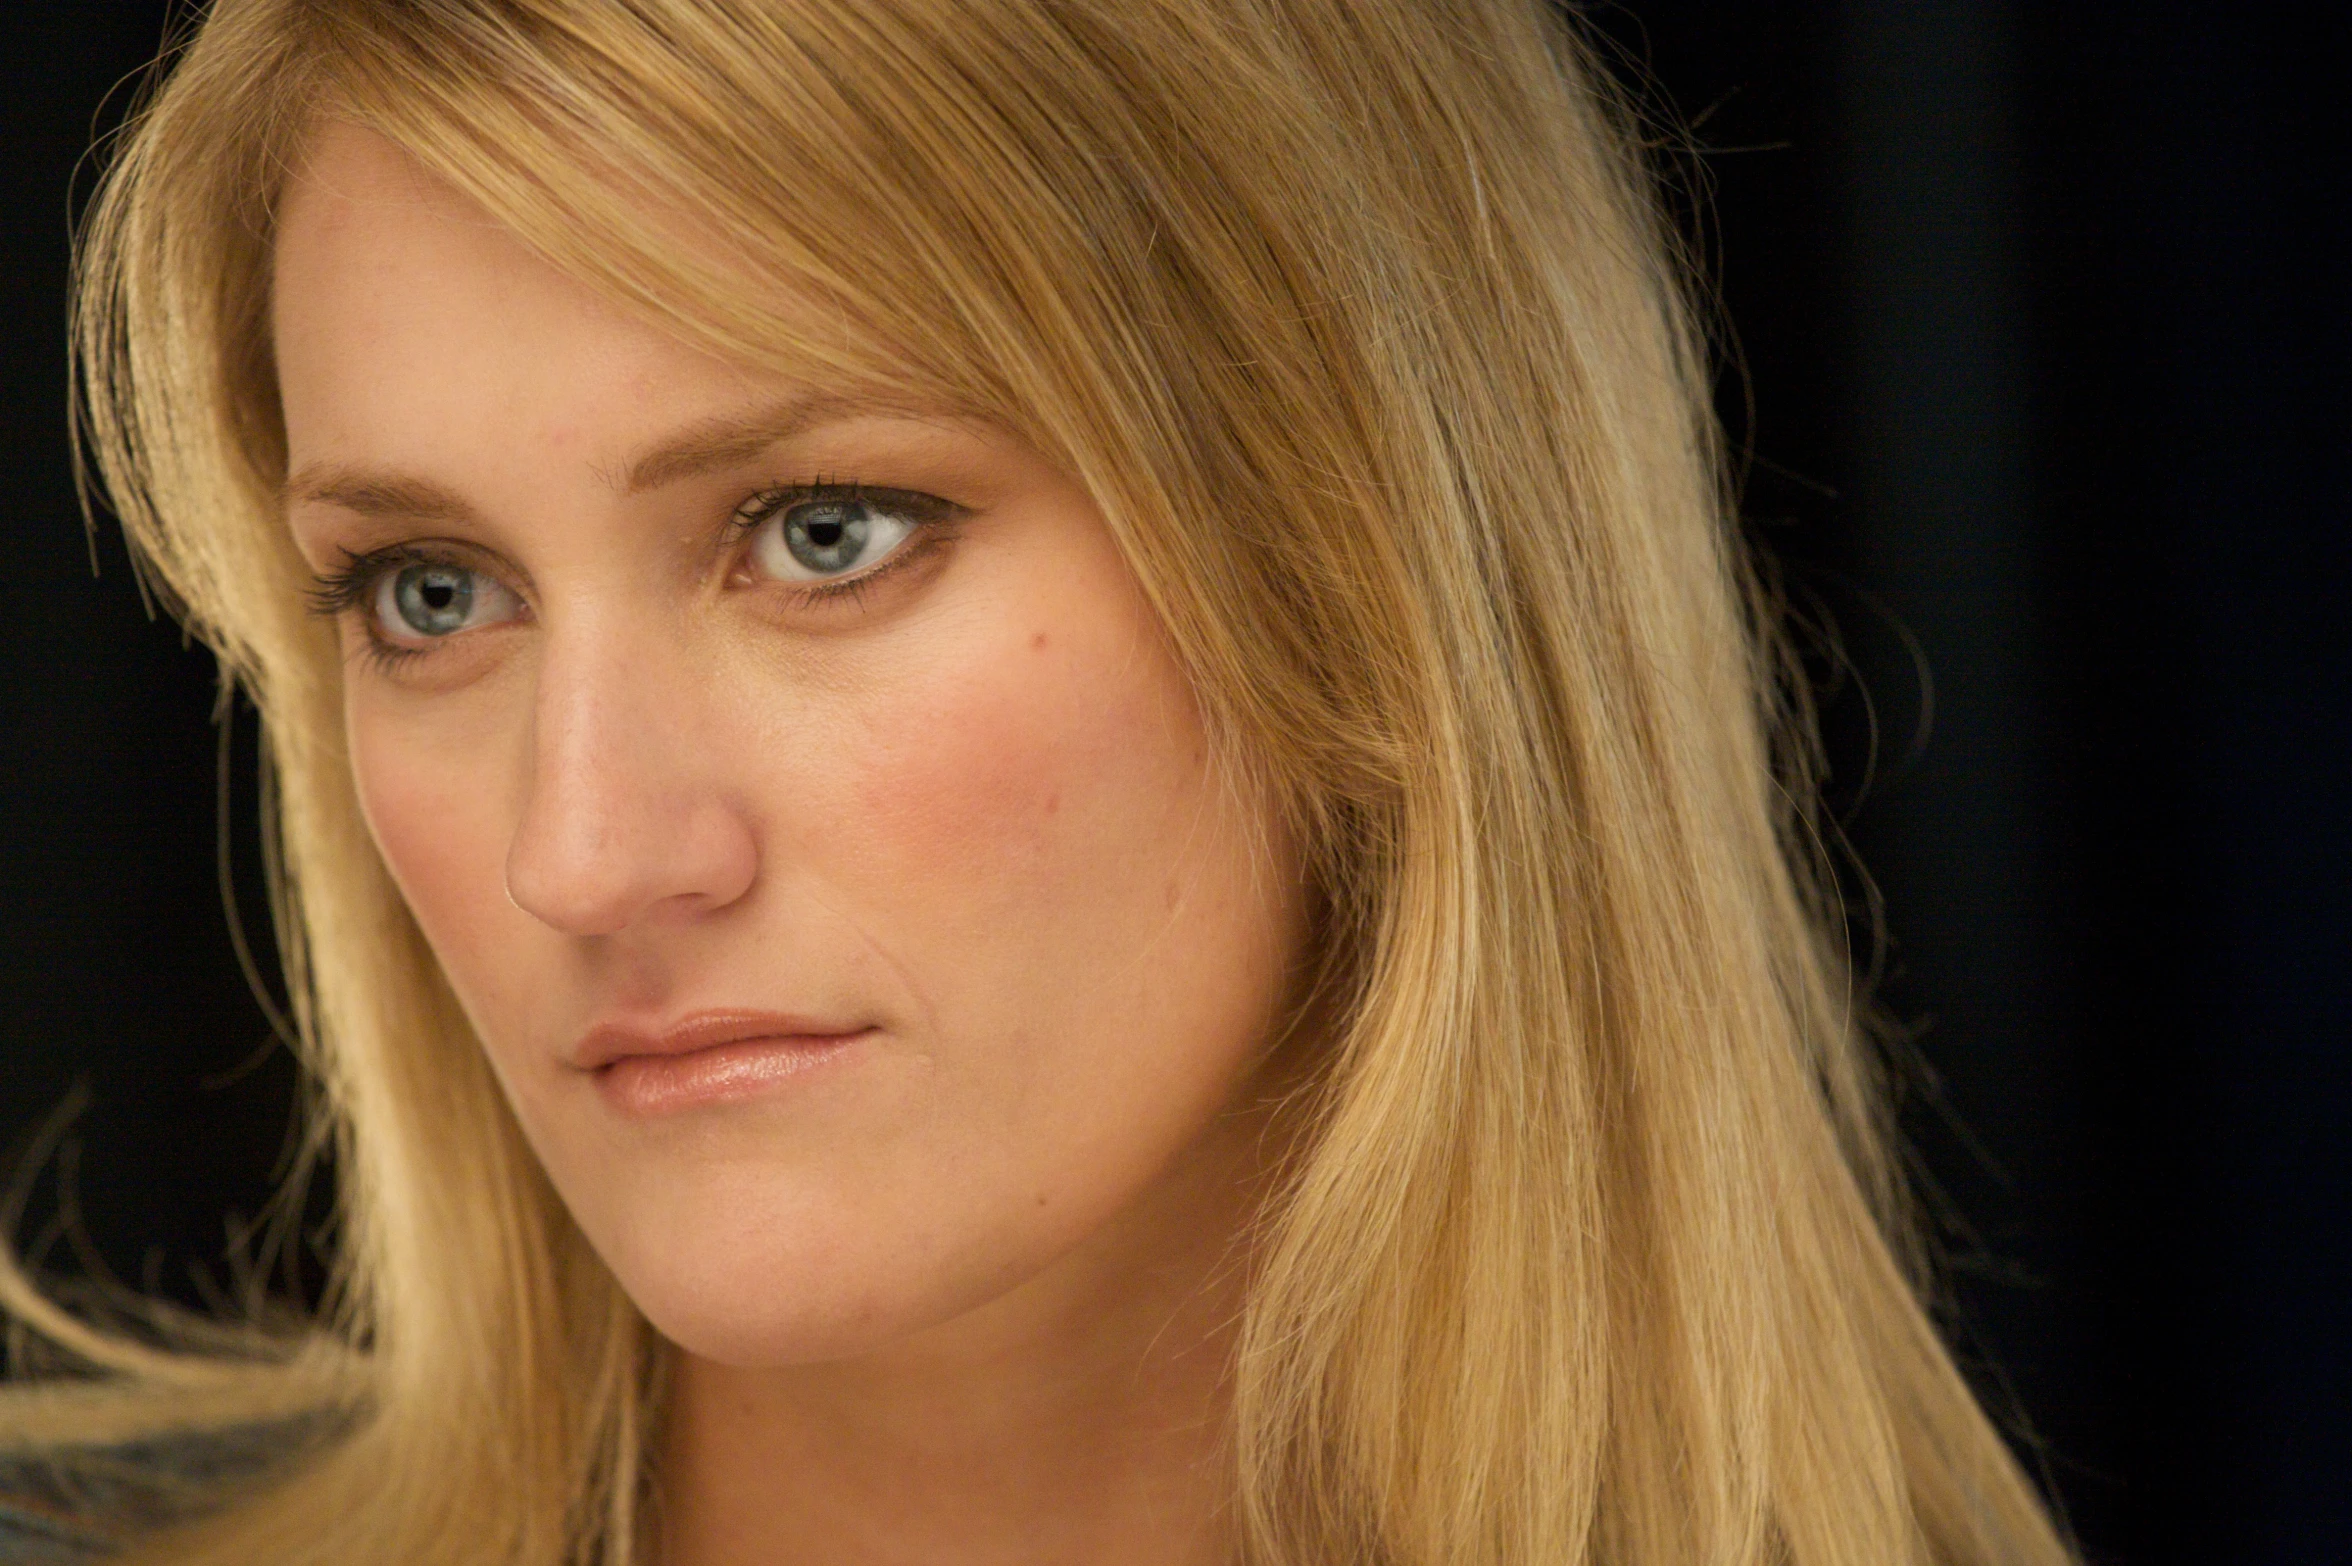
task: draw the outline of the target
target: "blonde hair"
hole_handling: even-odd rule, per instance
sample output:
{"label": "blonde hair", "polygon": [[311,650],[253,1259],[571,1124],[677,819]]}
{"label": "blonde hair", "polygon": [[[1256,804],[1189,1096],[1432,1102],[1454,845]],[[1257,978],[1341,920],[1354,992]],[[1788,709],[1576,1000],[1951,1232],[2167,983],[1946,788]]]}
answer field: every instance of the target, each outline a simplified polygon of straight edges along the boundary
{"label": "blonde hair", "polygon": [[336,117],[384,134],[562,268],[691,342],[739,362],[947,404],[1011,428],[1089,486],[1167,627],[1220,744],[1295,814],[1330,911],[1325,978],[1337,1018],[1305,1148],[1266,1226],[1234,1375],[1234,1513],[1250,1560],[1274,1565],[2064,1562],[2067,1550],[1935,1336],[1906,1265],[1873,1076],[1806,837],[1807,782],[1773,757],[1794,722],[1726,509],[1700,339],[1628,129],[1568,28],[1526,0],[218,0],[119,147],[84,239],[78,323],[88,450],[152,577],[260,709],[276,784],[281,928],[301,1035],[340,1175],[342,1273],[323,1321],[238,1355],[125,1348],[9,1285],[12,1304],[113,1379],[19,1390],[0,1417],[20,1442],[329,1407],[342,1423],[289,1473],[143,1545],[150,1561],[625,1562],[634,1555],[661,1351],[546,1184],[362,826],[341,741],[337,659],[279,515],[284,458],[267,331],[272,205],[309,126]]}

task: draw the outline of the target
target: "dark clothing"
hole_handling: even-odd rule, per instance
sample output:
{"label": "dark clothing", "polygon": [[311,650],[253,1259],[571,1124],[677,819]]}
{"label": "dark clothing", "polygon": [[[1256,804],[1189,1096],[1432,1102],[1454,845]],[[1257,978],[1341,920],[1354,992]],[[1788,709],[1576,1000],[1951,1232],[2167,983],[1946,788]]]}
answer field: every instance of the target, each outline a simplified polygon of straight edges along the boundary
{"label": "dark clothing", "polygon": [[264,1472],[303,1446],[317,1430],[313,1420],[164,1436],[96,1450],[0,1455],[0,1566],[76,1566],[105,1558],[146,1530],[187,1517],[196,1498],[219,1495]]}

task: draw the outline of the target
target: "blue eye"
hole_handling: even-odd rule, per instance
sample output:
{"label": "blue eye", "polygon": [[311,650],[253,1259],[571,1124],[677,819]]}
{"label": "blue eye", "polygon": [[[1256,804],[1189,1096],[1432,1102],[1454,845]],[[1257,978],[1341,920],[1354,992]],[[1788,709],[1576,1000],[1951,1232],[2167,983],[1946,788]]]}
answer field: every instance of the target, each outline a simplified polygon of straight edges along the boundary
{"label": "blue eye", "polygon": [[396,641],[445,638],[457,632],[512,618],[518,606],[512,594],[501,584],[479,572],[454,564],[419,562],[388,571],[379,578],[373,609],[380,631]]}
{"label": "blue eye", "polygon": [[815,498],[780,507],[757,525],[749,552],[756,565],[769,576],[788,581],[813,581],[850,575],[881,560],[894,552],[919,525],[917,519],[861,496]]}

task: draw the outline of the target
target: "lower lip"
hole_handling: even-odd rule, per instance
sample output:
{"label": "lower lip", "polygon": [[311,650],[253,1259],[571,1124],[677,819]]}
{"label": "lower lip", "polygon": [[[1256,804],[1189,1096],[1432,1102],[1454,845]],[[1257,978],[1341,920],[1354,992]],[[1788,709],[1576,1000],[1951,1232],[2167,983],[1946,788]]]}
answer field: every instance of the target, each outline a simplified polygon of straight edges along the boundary
{"label": "lower lip", "polygon": [[795,1035],[753,1038],[728,1042],[681,1054],[625,1056],[597,1070],[594,1077],[607,1102],[625,1113],[648,1117],[765,1096],[840,1058],[866,1036],[865,1032],[829,1036]]}

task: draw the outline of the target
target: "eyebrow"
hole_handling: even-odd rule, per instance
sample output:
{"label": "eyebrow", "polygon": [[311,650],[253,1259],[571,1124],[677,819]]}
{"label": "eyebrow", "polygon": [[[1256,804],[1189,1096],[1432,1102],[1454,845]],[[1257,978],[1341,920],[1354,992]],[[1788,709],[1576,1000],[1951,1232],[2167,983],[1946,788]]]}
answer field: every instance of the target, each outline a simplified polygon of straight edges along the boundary
{"label": "eyebrow", "polygon": [[835,396],[811,396],[784,401],[746,415],[723,416],[697,422],[638,456],[624,470],[625,478],[615,487],[631,495],[748,462],[771,446],[827,423],[885,410],[873,403]]}
{"label": "eyebrow", "polygon": [[[894,411],[879,403],[832,396],[813,396],[782,401],[745,415],[720,416],[696,422],[641,453],[608,479],[620,493],[635,494],[746,463],[776,444],[820,426],[862,414]],[[330,504],[365,516],[472,525],[480,520],[474,507],[456,492],[423,478],[388,471],[331,463],[312,463],[290,475],[282,489],[286,507],[305,502]]]}
{"label": "eyebrow", "polygon": [[470,524],[478,519],[473,506],[453,491],[421,478],[337,464],[309,464],[289,477],[283,489],[287,508],[302,501],[332,504],[365,516]]}

